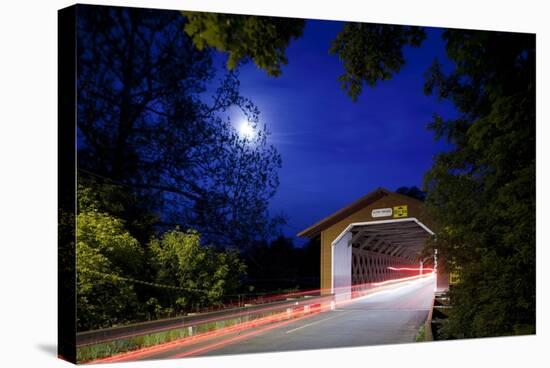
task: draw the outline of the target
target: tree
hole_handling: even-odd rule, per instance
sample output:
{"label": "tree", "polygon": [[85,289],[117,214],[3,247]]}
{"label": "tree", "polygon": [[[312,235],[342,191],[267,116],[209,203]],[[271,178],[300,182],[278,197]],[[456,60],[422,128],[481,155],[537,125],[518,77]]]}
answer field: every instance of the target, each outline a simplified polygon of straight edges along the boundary
{"label": "tree", "polygon": [[201,245],[200,236],[196,231],[191,230],[184,232],[177,229],[165,233],[159,238],[153,239],[149,244],[153,259],[153,263],[157,271],[157,282],[179,288],[179,290],[168,290],[165,294],[170,305],[174,306],[177,311],[188,310],[195,306],[215,305],[222,302],[224,295],[234,293],[240,284],[240,278],[244,275],[245,269],[244,263],[239,259],[237,252],[231,250],[223,251],[217,251],[211,247]]}
{"label": "tree", "polygon": [[[238,94],[239,83],[237,73],[227,73],[216,89],[213,83],[215,72],[210,51],[198,51],[182,30],[187,22],[179,12],[129,8],[81,6],[77,29],[78,83],[78,131],[79,179],[96,187],[110,185],[110,190],[97,190],[107,193],[103,206],[120,218],[126,219],[129,230],[144,243],[151,235],[151,229],[143,229],[155,220],[156,230],[178,225],[199,230],[205,242],[232,247],[244,247],[252,240],[270,232],[274,223],[268,214],[268,203],[278,187],[277,169],[281,166],[280,155],[267,142],[267,128],[259,126],[259,112],[252,102]],[[240,138],[226,116],[230,108],[240,109],[257,132],[254,138]]]}
{"label": "tree", "polygon": [[[503,32],[487,32],[447,29],[442,34],[448,56],[455,64],[455,70],[446,75],[437,60],[426,73],[425,93],[452,101],[460,116],[451,120],[436,115],[430,126],[437,139],[447,139],[453,149],[437,156],[433,166],[425,176],[426,205],[441,227],[437,240],[437,247],[450,270],[461,268],[461,283],[451,290],[454,308],[444,332],[450,337],[493,336],[534,332],[535,326],[535,35]],[[426,35],[423,28],[351,23],[347,23],[332,44],[331,52],[339,55],[344,65],[344,73],[339,79],[354,101],[361,92],[363,85],[374,86],[380,81],[389,79],[405,62],[402,52],[404,46],[419,46]]]}
{"label": "tree", "polygon": [[90,209],[79,213],[77,217],[76,246],[77,305],[77,329],[80,331],[104,327],[108,327],[130,321],[136,316],[138,309],[137,297],[133,285],[119,277],[137,272],[141,255],[141,248],[136,240],[124,229],[123,222],[104,213]]}
{"label": "tree", "polygon": [[452,270],[460,267],[462,282],[450,291],[455,307],[444,332],[453,337],[497,336],[507,334],[535,333],[535,325],[535,36],[526,34],[453,30],[443,32],[448,56],[456,63],[456,69],[446,76],[436,61],[427,75],[426,92],[452,101],[460,113],[459,118],[447,119],[436,115],[431,126],[437,137],[447,139],[453,146],[452,150],[438,155],[432,168],[425,177],[425,184],[428,191],[427,204],[433,215],[444,226],[438,234],[437,247],[447,259],[447,267]]}
{"label": "tree", "polygon": [[78,209],[76,234],[77,312],[77,326],[80,331],[106,327],[142,320],[163,317],[172,314],[187,311],[198,305],[209,306],[222,302],[227,294],[234,293],[240,285],[246,267],[235,250],[219,251],[201,244],[199,233],[193,230],[183,232],[178,229],[166,232],[160,238],[154,238],[144,247],[125,229],[125,222],[97,209],[103,204],[95,199],[99,196],[89,188],[79,185]]}
{"label": "tree", "polygon": [[183,11],[188,21],[185,26],[185,31],[192,39],[196,47],[200,50],[211,47],[228,53],[227,65],[231,70],[249,59],[253,60],[256,65],[264,70],[271,76],[279,76],[281,72],[281,64],[287,64],[285,51],[291,40],[299,38],[302,34],[305,21],[300,19],[223,14]]}
{"label": "tree", "polygon": [[420,27],[361,23],[351,22],[345,24],[343,29],[334,40],[330,49],[330,53],[338,55],[344,66],[344,72],[339,78],[342,87],[355,102],[362,91],[364,83],[371,87],[376,86],[377,82],[391,79],[394,73],[398,73],[405,61],[402,50],[403,46],[407,45],[418,47],[425,38],[425,32]]}
{"label": "tree", "polygon": [[[279,76],[281,72],[281,64],[286,64],[285,50],[291,40],[301,37],[306,22],[302,19],[191,12],[182,12],[188,19],[185,30],[192,38],[194,45],[200,50],[210,47],[227,52],[229,56],[227,64],[230,69],[236,68],[240,63],[251,60],[271,76]],[[408,45],[418,47],[425,38],[425,33],[421,27],[372,24],[353,22],[347,22],[332,44],[328,52],[338,55],[344,66],[344,72],[339,78],[342,87],[355,102],[362,90],[364,84],[373,87],[380,81],[391,79],[392,75],[400,70],[405,61],[402,51],[403,46]]]}

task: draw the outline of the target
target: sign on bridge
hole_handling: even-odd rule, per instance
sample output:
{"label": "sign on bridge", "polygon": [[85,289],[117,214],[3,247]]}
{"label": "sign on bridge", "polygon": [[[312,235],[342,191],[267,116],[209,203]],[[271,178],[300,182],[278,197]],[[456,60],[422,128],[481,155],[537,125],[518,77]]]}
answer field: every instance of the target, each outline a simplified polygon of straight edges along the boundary
{"label": "sign on bridge", "polygon": [[373,218],[384,217],[388,217],[392,216],[393,210],[392,212],[392,208],[381,208],[379,209],[373,209],[371,213],[371,215]]}
{"label": "sign on bridge", "polygon": [[406,205],[399,205],[401,206],[397,206],[393,207],[393,218],[398,218],[407,217],[408,215],[408,206]]}

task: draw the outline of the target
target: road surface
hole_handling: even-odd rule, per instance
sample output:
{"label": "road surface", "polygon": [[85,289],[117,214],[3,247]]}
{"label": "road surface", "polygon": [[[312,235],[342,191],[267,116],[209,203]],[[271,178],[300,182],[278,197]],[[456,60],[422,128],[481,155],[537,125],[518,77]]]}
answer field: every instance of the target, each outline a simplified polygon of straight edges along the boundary
{"label": "road surface", "polygon": [[337,306],[335,310],[321,313],[298,320],[289,321],[266,328],[242,332],[237,335],[222,338],[203,344],[179,347],[143,358],[146,359],[160,359],[196,356],[284,351],[374,345],[379,344],[406,343],[414,341],[419,328],[427,318],[434,295],[435,277],[409,282],[398,288],[364,297],[342,306]]}

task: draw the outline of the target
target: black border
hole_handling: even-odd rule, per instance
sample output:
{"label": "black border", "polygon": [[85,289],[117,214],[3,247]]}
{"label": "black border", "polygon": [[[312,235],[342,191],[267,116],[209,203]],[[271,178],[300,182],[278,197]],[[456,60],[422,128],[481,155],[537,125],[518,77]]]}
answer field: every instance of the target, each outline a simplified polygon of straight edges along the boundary
{"label": "black border", "polygon": [[75,187],[76,179],[76,135],[75,131],[76,125],[76,27],[77,5],[58,10],[58,300],[58,356],[63,359],[76,364],[76,296],[75,265],[76,191]]}

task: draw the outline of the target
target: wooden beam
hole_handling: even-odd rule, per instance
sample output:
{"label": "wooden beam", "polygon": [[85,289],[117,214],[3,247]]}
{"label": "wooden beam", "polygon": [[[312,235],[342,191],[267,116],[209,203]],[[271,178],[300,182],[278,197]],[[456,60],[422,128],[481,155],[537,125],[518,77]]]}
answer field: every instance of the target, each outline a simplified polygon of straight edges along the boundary
{"label": "wooden beam", "polygon": [[399,257],[403,257],[408,251],[409,250],[405,247],[403,247],[399,253],[396,255]]}
{"label": "wooden beam", "polygon": [[376,253],[380,253],[378,251],[384,244],[385,243],[383,239],[376,239],[379,240],[370,250]]}
{"label": "wooden beam", "polygon": [[395,240],[393,241],[387,240],[396,245],[407,245],[422,246],[426,243],[425,242],[416,240],[407,240],[404,239],[400,240]]}
{"label": "wooden beam", "polygon": [[350,241],[349,240],[349,244],[353,244],[359,240],[366,232],[364,229],[360,229],[362,230],[357,231],[357,233],[353,235]]}
{"label": "wooden beam", "polygon": [[383,248],[380,249],[379,252],[384,254],[388,254],[386,253],[388,249],[392,248],[395,246],[391,243],[387,243],[387,245]]}
{"label": "wooden beam", "polygon": [[364,249],[362,248],[366,248],[369,244],[375,240],[376,240],[376,237],[374,236],[367,236],[369,237],[365,237],[360,243],[359,241],[359,248]]}
{"label": "wooden beam", "polygon": [[404,232],[388,233],[381,232],[377,233],[370,233],[370,236],[373,236],[387,238],[392,238],[399,239],[397,238],[406,239],[416,239],[425,240],[429,238],[430,237],[425,236],[421,236],[424,234],[418,233],[410,233]]}
{"label": "wooden beam", "polygon": [[382,242],[382,240],[377,238],[372,238],[365,244],[360,248],[367,250],[371,250],[381,242]]}
{"label": "wooden beam", "polygon": [[397,246],[391,254],[391,256],[395,256],[403,247],[402,244],[401,246]]}
{"label": "wooden beam", "polygon": [[395,228],[391,228],[379,229],[375,228],[369,229],[364,229],[360,230],[363,232],[370,233],[385,233],[389,234],[394,233],[413,233],[426,234],[426,236],[430,236],[429,235],[426,231],[421,228],[416,227],[416,228],[403,229]]}

